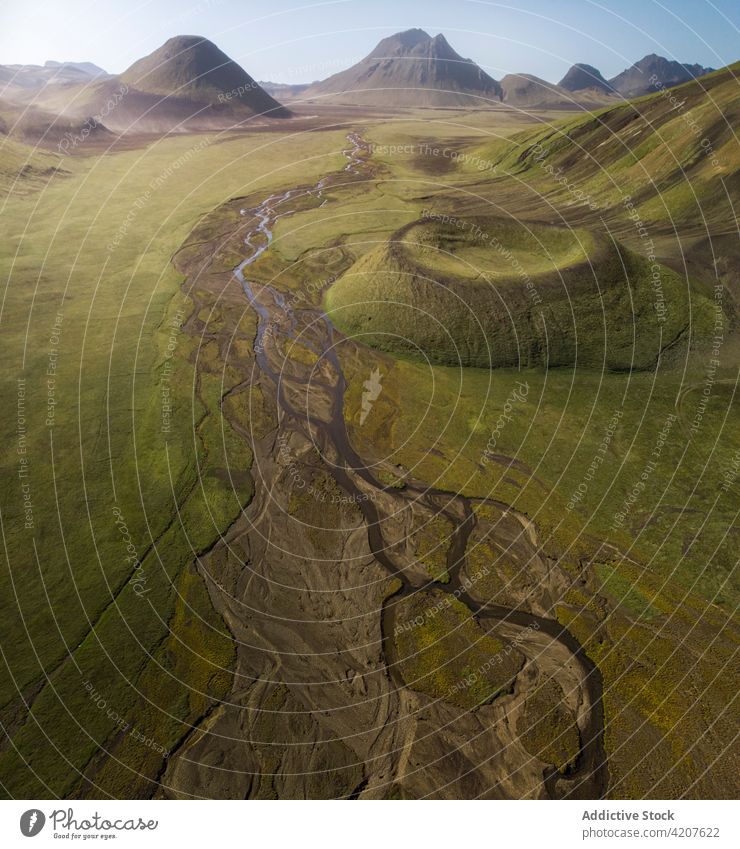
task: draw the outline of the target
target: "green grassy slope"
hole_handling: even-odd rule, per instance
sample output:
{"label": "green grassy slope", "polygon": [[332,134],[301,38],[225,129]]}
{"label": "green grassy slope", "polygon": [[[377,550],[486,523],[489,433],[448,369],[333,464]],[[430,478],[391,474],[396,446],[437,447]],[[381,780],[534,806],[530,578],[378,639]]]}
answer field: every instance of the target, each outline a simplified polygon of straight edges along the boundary
{"label": "green grassy slope", "polygon": [[326,299],[333,321],[347,333],[383,350],[413,355],[435,363],[482,367],[575,365],[621,371],[648,368],[688,330],[693,315],[693,337],[707,336],[711,325],[709,300],[696,294],[691,305],[685,285],[679,275],[658,264],[651,271],[651,262],[600,234],[547,226],[527,225],[508,219],[436,214],[401,228],[384,244],[363,255],[330,289]]}
{"label": "green grassy slope", "polygon": [[[0,135],[0,200],[11,195],[15,197],[31,194],[43,188],[53,177],[62,178],[69,174],[59,156],[31,148],[16,139]],[[9,129],[13,126],[9,121]]]}
{"label": "green grassy slope", "polygon": [[[250,498],[249,453],[220,415],[219,398],[242,377],[178,327],[193,311],[194,300],[180,293],[181,279],[170,260],[204,213],[231,197],[295,184],[339,165],[342,132],[305,139],[258,136],[224,139],[202,136],[166,140],[143,149],[98,157],[52,157],[66,169],[30,195],[5,198],[0,252],[3,286],[1,322],[3,347],[0,467],[8,484],[0,495],[3,530],[3,568],[0,577],[0,638],[7,651],[0,675],[0,704],[10,736],[0,747],[0,775],[6,794],[27,798],[79,794],[148,795],[163,755],[202,714],[211,698],[226,691],[232,644],[212,611],[205,584],[190,566],[195,553],[206,549]],[[249,343],[254,333],[254,315],[237,313],[238,334]],[[121,763],[98,764],[100,746],[112,750]],[[170,432],[163,432],[165,400],[173,403]],[[28,477],[18,478],[21,456],[28,460]],[[263,166],[268,149],[276,166],[270,173]],[[32,513],[27,515],[22,485],[27,484]],[[209,319],[214,326],[225,319],[217,309]]]}
{"label": "green grassy slope", "polygon": [[600,214],[618,211],[629,195],[642,219],[648,222],[667,222],[693,229],[719,224],[722,229],[733,219],[731,200],[739,188],[740,151],[736,131],[740,117],[740,102],[737,96],[740,62],[678,87],[554,125],[514,136],[511,140],[490,142],[476,148],[476,154],[490,163],[495,173],[513,175],[520,193],[534,192],[556,205],[586,208],[590,202],[597,206]]}

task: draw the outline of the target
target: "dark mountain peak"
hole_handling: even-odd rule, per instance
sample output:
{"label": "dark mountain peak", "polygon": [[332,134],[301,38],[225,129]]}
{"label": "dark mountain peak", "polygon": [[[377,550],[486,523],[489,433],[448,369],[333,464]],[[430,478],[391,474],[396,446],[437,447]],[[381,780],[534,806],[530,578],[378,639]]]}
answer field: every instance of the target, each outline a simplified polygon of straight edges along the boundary
{"label": "dark mountain peak", "polygon": [[626,97],[635,97],[650,93],[661,88],[668,88],[682,84],[712,71],[699,65],[688,65],[651,53],[636,62],[629,68],[609,81],[613,88]]}
{"label": "dark mountain peak", "polygon": [[412,29],[389,36],[381,40],[373,51],[365,59],[386,59],[400,57],[429,57],[433,58],[462,60],[462,58],[451,46],[444,35],[440,33],[432,37],[425,31],[421,29]]}
{"label": "dark mountain peak", "polygon": [[395,56],[404,55],[419,45],[427,43],[431,41],[431,37],[424,30],[416,28],[396,33],[381,40],[376,47],[367,58],[383,58]]}
{"label": "dark mountain peak", "polygon": [[645,71],[650,71],[668,69],[675,65],[678,66],[679,64],[657,54],[653,53],[646,55],[634,63],[631,67]]}
{"label": "dark mountain peak", "polygon": [[406,46],[411,47],[419,43],[430,40],[430,35],[425,31],[419,28],[414,28],[398,33],[393,37],[398,38],[400,42]]}
{"label": "dark mountain peak", "polygon": [[442,33],[432,37],[422,29],[411,29],[385,38],[362,60],[350,68],[312,86],[308,91],[308,95],[346,94],[356,100],[360,96],[365,103],[373,102],[382,105],[412,105],[421,103],[425,105],[482,105],[485,101],[500,100],[501,92],[500,85],[473,62],[458,55]]}
{"label": "dark mountain peak", "polygon": [[702,66],[699,64],[684,64],[684,68],[690,73],[693,78],[703,76],[716,70],[715,68]]}
{"label": "dark mountain peak", "polygon": [[633,67],[639,68],[653,72],[659,69],[664,69],[669,73],[676,73],[681,75],[680,69],[683,69],[689,77],[697,77],[702,76],[715,70],[714,68],[701,66],[700,64],[689,64],[671,60],[653,53],[647,55],[637,62]]}
{"label": "dark mountain peak", "polygon": [[205,37],[194,35],[178,35],[168,39],[159,49],[163,51],[168,50],[184,50],[202,45],[216,49],[215,44]]}
{"label": "dark mountain peak", "polygon": [[612,93],[613,90],[609,84],[598,69],[586,63],[575,63],[557,85],[569,91],[573,92],[591,89],[595,89],[604,93]]}
{"label": "dark mountain peak", "polygon": [[234,79],[249,76],[209,40],[195,36],[185,35],[170,38],[165,43],[148,55],[132,64],[121,76],[123,81],[143,91],[165,94],[172,94],[178,89],[204,88],[223,78]]}
{"label": "dark mountain peak", "polygon": [[440,33],[430,40],[429,45],[429,53],[432,57],[442,59],[448,59],[460,61],[472,62],[472,60],[464,59],[454,50],[447,40],[444,35]]}
{"label": "dark mountain peak", "polygon": [[277,117],[285,116],[288,112],[258,85],[248,73],[210,41],[204,37],[192,35],[180,35],[167,40],[162,46],[133,64],[121,75],[120,80],[132,88],[147,94],[188,99],[198,103],[243,108],[252,112]]}

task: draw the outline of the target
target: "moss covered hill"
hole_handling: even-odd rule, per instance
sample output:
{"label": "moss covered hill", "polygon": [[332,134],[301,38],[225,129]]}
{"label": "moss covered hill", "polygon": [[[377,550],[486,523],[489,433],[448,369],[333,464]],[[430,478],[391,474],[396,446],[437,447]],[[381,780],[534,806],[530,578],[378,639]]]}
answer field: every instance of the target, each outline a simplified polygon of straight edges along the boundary
{"label": "moss covered hill", "polygon": [[[9,196],[20,196],[30,194],[44,187],[55,177],[63,178],[67,173],[60,165],[58,155],[35,148],[31,148],[21,142],[9,137],[2,128],[0,132],[0,197],[5,203]],[[4,118],[4,113],[0,110],[0,126]]]}
{"label": "moss covered hill", "polygon": [[[391,238],[360,258],[328,292],[328,305],[333,321],[348,334],[361,336],[362,342],[384,350],[420,356],[433,362],[481,367],[578,365],[619,370],[647,368],[688,329],[689,308],[685,282],[674,272],[652,263],[601,234],[544,225],[531,225],[508,219],[429,215],[398,230]],[[703,310],[694,306],[693,323],[700,326]]]}

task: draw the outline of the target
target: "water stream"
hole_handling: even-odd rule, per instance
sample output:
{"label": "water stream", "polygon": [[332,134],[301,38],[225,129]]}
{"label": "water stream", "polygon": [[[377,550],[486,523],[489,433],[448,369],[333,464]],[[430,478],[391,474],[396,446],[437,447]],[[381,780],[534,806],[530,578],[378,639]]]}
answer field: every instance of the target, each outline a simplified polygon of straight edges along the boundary
{"label": "water stream", "polygon": [[[292,308],[284,294],[268,285],[252,285],[244,273],[271,245],[275,221],[296,211],[289,201],[310,194],[320,199],[327,187],[335,188],[360,173],[367,146],[357,133],[347,135],[350,146],[345,152],[348,162],[343,171],[324,177],[315,185],[272,194],[253,209],[241,211],[242,215],[254,216],[256,222],[243,242],[249,253],[234,271],[259,319],[255,347],[258,368],[275,384],[278,405],[291,420],[319,431],[341,460],[336,463],[327,463],[327,468],[340,486],[355,499],[367,525],[370,550],[378,561],[402,582],[402,588],[385,606],[383,616],[385,654],[391,676],[398,686],[404,686],[397,669],[390,659],[389,641],[393,632],[393,604],[416,589],[410,585],[402,564],[394,562],[383,536],[382,519],[373,500],[359,489],[353,476],[358,476],[372,489],[394,499],[396,503],[413,500],[426,505],[435,513],[443,512],[456,526],[450,542],[448,568],[451,580],[448,584],[434,584],[441,590],[453,593],[467,605],[482,626],[505,622],[523,628],[534,628],[567,649],[580,670],[582,685],[591,706],[580,724],[581,748],[574,768],[564,777],[554,767],[544,771],[543,779],[550,798],[566,797],[571,793],[580,798],[602,798],[608,783],[608,772],[603,743],[602,683],[600,673],[577,640],[555,620],[541,617],[520,609],[476,602],[465,590],[461,579],[468,540],[475,525],[475,517],[470,500],[456,493],[425,486],[419,482],[410,482],[401,490],[385,485],[379,481],[351,444],[344,419],[344,395],[347,384],[335,348],[336,332],[328,318],[319,308]],[[271,365],[265,342],[268,329],[289,339],[294,335],[295,320],[284,326],[285,317],[294,313],[302,316],[318,337],[312,346],[317,354],[331,365],[336,379],[332,382],[311,381],[332,399],[329,421],[307,410],[296,410],[287,397],[283,378]],[[510,506],[491,501],[477,500],[515,513]],[[290,376],[289,381],[307,383],[302,379]]]}

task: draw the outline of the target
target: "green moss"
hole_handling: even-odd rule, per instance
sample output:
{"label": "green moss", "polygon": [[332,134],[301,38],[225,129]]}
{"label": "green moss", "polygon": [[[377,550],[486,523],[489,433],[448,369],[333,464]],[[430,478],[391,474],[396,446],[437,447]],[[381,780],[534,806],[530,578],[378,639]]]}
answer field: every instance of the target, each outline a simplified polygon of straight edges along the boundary
{"label": "green moss", "polygon": [[417,592],[394,605],[395,624],[394,641],[398,669],[407,686],[434,699],[443,699],[465,710],[470,710],[512,690],[514,680],[523,663],[522,655],[508,643],[483,631],[465,605],[450,594],[436,590],[429,592]]}
{"label": "green moss", "polygon": [[375,472],[378,481],[385,486],[391,487],[395,489],[401,490],[405,488],[406,482],[403,474],[397,474],[381,469]]}
{"label": "green moss", "polygon": [[[119,762],[106,758],[95,776],[96,783],[115,798],[148,796],[152,788],[146,777],[158,773],[164,759],[158,748],[164,748],[168,754],[208,708],[226,697],[232,681],[231,669],[236,654],[230,635],[220,617],[213,612],[203,579],[192,568],[182,572],[178,585],[174,613],[169,623],[169,634],[156,652],[155,661],[145,666],[134,685],[139,694],[127,715],[130,730],[122,735],[115,733],[109,749]],[[156,745],[142,743],[141,736],[155,741]],[[131,771],[122,769],[124,763]]]}
{"label": "green moss", "polygon": [[659,610],[652,605],[649,598],[642,592],[637,584],[631,582],[624,574],[620,573],[619,566],[611,564],[604,564],[598,563],[593,567],[600,585],[600,591],[609,595],[615,604],[624,606],[630,614],[648,620],[654,619],[659,614]]}
{"label": "green moss", "polygon": [[266,399],[259,385],[250,385],[230,394],[224,399],[223,410],[228,419],[234,421],[242,431],[247,432],[253,440],[258,440],[263,438],[277,427],[276,409],[274,403]]}
{"label": "green moss", "polygon": [[319,359],[318,355],[312,350],[304,344],[295,341],[291,341],[285,345],[285,354],[288,359],[293,360],[311,369],[318,363]]}
{"label": "green moss", "polygon": [[442,515],[438,514],[424,523],[420,530],[414,534],[412,542],[418,559],[423,564],[432,580],[448,584],[450,577],[447,568],[447,555],[451,542],[451,536],[454,530],[454,526],[451,521]]}
{"label": "green moss", "polygon": [[533,693],[528,695],[517,721],[517,732],[522,743],[529,753],[541,760],[554,766],[562,773],[566,772],[574,763],[580,749],[580,735],[573,715],[566,703],[563,691],[559,684],[552,678],[539,679]]}

